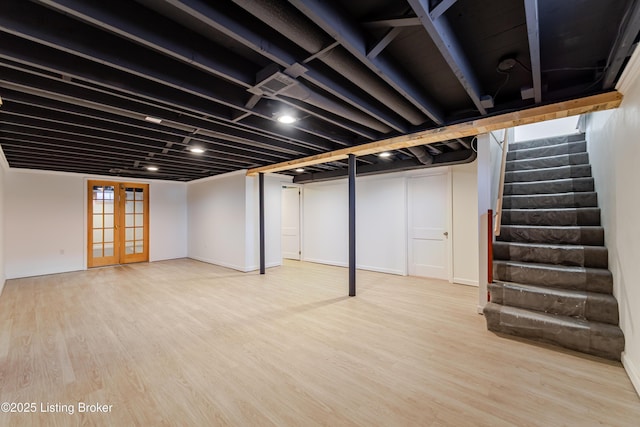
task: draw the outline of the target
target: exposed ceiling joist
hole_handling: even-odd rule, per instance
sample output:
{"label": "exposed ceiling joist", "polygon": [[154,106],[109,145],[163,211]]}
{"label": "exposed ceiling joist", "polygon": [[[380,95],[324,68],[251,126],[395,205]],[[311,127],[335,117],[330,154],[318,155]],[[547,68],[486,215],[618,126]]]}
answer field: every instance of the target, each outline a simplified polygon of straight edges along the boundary
{"label": "exposed ceiling joist", "polygon": [[622,24],[624,28],[616,41],[611,52],[603,80],[603,89],[608,89],[612,88],[627,57],[631,55],[632,51],[632,47],[640,29],[640,1],[632,1],[630,8],[627,12],[626,20]]}
{"label": "exposed ceiling joist", "polygon": [[599,111],[616,108],[620,105],[623,95],[616,91],[537,107],[514,112],[479,119],[405,135],[316,155],[263,167],[254,168],[247,171],[248,177],[261,173],[277,172],[322,163],[346,159],[351,154],[358,156],[376,153],[471,136],[501,129],[583,114],[588,112]]}
{"label": "exposed ceiling joist", "polygon": [[[149,14],[134,2],[127,2],[128,13],[113,14],[113,9],[103,8],[98,8],[93,4],[79,0],[34,0],[36,2],[125,38],[131,39],[137,43],[218,76],[230,80],[239,85],[247,87],[251,85],[253,77],[250,64],[238,57],[220,49],[215,45],[211,44],[199,46],[193,44],[193,40],[180,31],[178,26],[167,27],[168,23],[163,21],[164,29],[162,25],[156,24]],[[144,26],[137,23],[138,13],[145,13]],[[9,6],[9,11],[16,8]]]}
{"label": "exposed ceiling joist", "polygon": [[[564,1],[508,0],[348,0],[4,0],[0,2],[0,94],[4,103],[0,111],[0,146],[5,152],[8,167],[124,175],[128,174],[185,181],[240,169],[250,169],[328,153],[329,158],[342,149],[372,147],[379,150],[393,138],[430,131],[439,137],[449,126],[523,109],[608,92],[602,85],[617,82],[639,35],[638,0],[568,0]],[[436,165],[467,154],[472,137],[451,133],[442,141],[419,147],[394,149],[387,158],[365,152],[357,158],[359,166],[378,171],[425,166],[415,154],[428,152]],[[346,158],[307,167],[305,171],[340,175],[347,166]],[[152,158],[160,169],[152,173],[142,169]],[[95,155],[109,154],[109,163],[95,162]],[[436,43],[420,19],[433,25]],[[283,171],[298,178],[301,172]],[[427,141],[428,132],[416,145]],[[291,123],[281,122],[289,114]]]}
{"label": "exposed ceiling joist", "polygon": [[411,17],[409,18],[385,19],[381,20],[371,21],[363,23],[364,26],[373,28],[396,27],[406,27],[417,26],[421,25],[420,20],[416,17]]}
{"label": "exposed ceiling joist", "polygon": [[32,79],[24,79],[20,81],[14,78],[14,82],[0,81],[0,87],[78,106],[82,106],[94,110],[135,119],[144,119],[138,111],[144,111],[155,117],[163,117],[162,124],[177,129],[183,129],[202,128],[202,134],[252,146],[261,147],[271,150],[276,150],[293,155],[303,152],[309,152],[309,148],[302,143],[290,138],[288,143],[252,132],[246,129],[242,130],[221,124],[213,123],[182,113],[178,114],[155,106],[141,104],[137,102],[122,100],[116,100],[105,94],[89,92],[77,87],[75,91],[61,89],[51,83],[46,90],[40,82]]}
{"label": "exposed ceiling joist", "polygon": [[408,0],[408,2],[420,20],[423,26],[433,41],[447,63],[456,76],[478,110],[482,114],[486,114],[487,112],[480,99],[482,95],[478,81],[453,31],[444,16],[439,17],[436,21],[432,18],[429,12],[428,0]]}
{"label": "exposed ceiling joist", "polygon": [[[29,37],[36,37],[38,42],[88,58],[101,64],[104,63],[127,72],[167,84],[194,94],[200,93],[217,102],[245,112],[244,117],[252,113],[271,120],[272,116],[260,114],[259,110],[247,108],[246,102],[240,98],[244,93],[240,88],[247,90],[253,86],[255,77],[252,72],[249,76],[246,71],[254,68],[231,56],[229,63],[223,66],[218,62],[210,61],[207,56],[198,51],[190,53],[196,57],[188,62],[198,65],[193,61],[202,61],[200,68],[206,72],[237,84],[235,100],[229,96],[210,96],[213,89],[221,85],[197,86],[187,78],[184,84],[177,83],[166,76],[167,70],[171,70],[171,66],[153,66],[154,64],[133,64],[135,56],[129,53],[127,48],[120,47],[117,54],[106,55],[98,50],[98,46],[90,47],[73,38],[75,31],[65,34],[59,34],[54,37],[35,26],[21,24],[15,31],[16,34],[25,34]],[[152,35],[146,42],[147,46],[155,49],[176,59],[184,61],[189,52],[181,38],[171,43],[166,43],[165,34],[158,34],[130,25],[126,19],[108,12],[108,8],[100,9],[95,7],[79,6],[76,0],[40,0],[50,6],[62,11],[73,10],[73,16],[90,22],[94,22],[102,28],[137,43],[139,38]],[[221,15],[214,15],[210,7],[207,11],[206,23],[220,30],[225,29],[228,33],[257,50],[269,51],[272,57],[278,59],[280,64],[286,66],[294,64],[295,60],[283,49],[278,49],[248,29],[244,29],[240,24],[233,22]],[[361,126],[340,119],[336,124],[355,133],[366,134],[366,130]],[[15,26],[24,18],[17,17],[4,25]],[[343,93],[344,99],[359,99],[356,94]],[[304,121],[294,125],[304,131],[308,130]],[[340,91],[339,85],[333,83],[326,85],[334,87],[334,91]],[[319,114],[310,108],[309,114]],[[152,23],[153,19],[147,18]],[[110,48],[106,46],[102,50]],[[306,101],[314,99],[310,97]],[[205,15],[196,14],[200,17]]]}
{"label": "exposed ceiling joist", "polygon": [[390,61],[381,56],[373,58],[367,58],[366,39],[354,24],[343,19],[337,19],[341,15],[332,9],[331,5],[321,0],[290,0],[291,3],[306,15],[317,25],[322,28],[354,56],[376,73],[388,84],[396,90],[431,119],[435,124],[442,124],[444,120],[442,113],[434,101],[430,99],[417,87]]}
{"label": "exposed ceiling joist", "polygon": [[[274,30],[288,38],[294,40],[296,49],[304,49],[310,56],[303,59],[291,55],[283,56],[270,47],[274,40],[263,40],[260,44],[252,43],[247,45],[258,52],[266,51],[274,62],[286,67],[285,71],[301,62],[306,70],[300,77],[318,86],[344,101],[352,104],[358,108],[366,107],[363,111],[397,131],[405,133],[407,129],[405,120],[415,125],[424,123],[424,116],[399,95],[383,84],[376,78],[371,78],[360,62],[346,53],[343,49],[337,49],[341,44],[340,40],[334,40],[319,29],[308,25],[308,20],[302,18],[283,1],[263,2],[252,0],[234,0],[235,3],[262,21]],[[349,80],[350,84],[357,86],[367,94],[361,96],[357,91],[350,89],[338,77],[329,78],[323,74],[328,70],[320,64],[314,64],[313,59],[317,59],[329,67],[342,78]],[[208,17],[222,13],[212,11],[212,5],[208,5],[204,10],[208,10]],[[368,96],[380,103],[378,107]],[[235,39],[245,44],[244,38]],[[198,5],[202,2],[196,1],[191,4]]]}
{"label": "exposed ceiling joist", "polygon": [[384,49],[387,46],[399,35],[402,30],[402,27],[394,27],[389,30],[369,51],[366,56],[370,59],[374,58],[380,54]]}
{"label": "exposed ceiling joist", "polygon": [[429,14],[430,14],[431,19],[435,21],[436,20],[448,10],[454,4],[455,4],[457,0],[442,0],[438,5],[431,10]]}
{"label": "exposed ceiling joist", "polygon": [[[404,129],[405,125],[378,106],[367,100],[359,94],[340,83],[327,77],[312,64],[300,65],[306,55],[296,46],[281,47],[276,41],[266,39],[253,29],[227,15],[213,5],[197,0],[183,1],[168,0],[167,2],[198,21],[222,33],[249,48],[266,56],[286,71],[296,67],[305,79],[318,86],[347,103],[374,119],[390,127],[400,131]],[[296,54],[292,53],[292,49],[300,50]],[[314,98],[307,98],[307,103]],[[347,117],[354,117],[353,113]]]}
{"label": "exposed ceiling joist", "polygon": [[525,8],[531,64],[531,71],[533,83],[534,100],[536,104],[542,102],[541,67],[540,50],[539,27],[538,0],[525,0]]}

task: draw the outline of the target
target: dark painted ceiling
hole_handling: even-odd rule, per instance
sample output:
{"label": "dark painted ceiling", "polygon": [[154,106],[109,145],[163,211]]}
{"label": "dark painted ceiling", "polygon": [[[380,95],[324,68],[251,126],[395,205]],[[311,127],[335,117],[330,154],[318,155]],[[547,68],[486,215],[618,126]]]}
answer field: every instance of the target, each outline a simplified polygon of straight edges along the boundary
{"label": "dark painted ceiling", "polygon": [[[345,0],[164,0],[3,0],[0,4],[0,96],[5,104],[0,107],[0,143],[10,167],[186,181],[241,169],[267,165],[467,120],[612,90],[638,39],[640,7],[635,0]],[[358,170],[378,171],[463,161],[474,158],[470,139],[461,139],[394,152],[387,159],[372,155],[358,157]],[[307,167],[302,176],[321,178],[343,174],[346,161]],[[289,126],[276,121],[287,112],[299,120]],[[188,150],[193,146],[206,150],[198,155]],[[161,123],[146,122],[145,117],[161,119]],[[147,165],[160,168],[154,172],[147,171]]]}

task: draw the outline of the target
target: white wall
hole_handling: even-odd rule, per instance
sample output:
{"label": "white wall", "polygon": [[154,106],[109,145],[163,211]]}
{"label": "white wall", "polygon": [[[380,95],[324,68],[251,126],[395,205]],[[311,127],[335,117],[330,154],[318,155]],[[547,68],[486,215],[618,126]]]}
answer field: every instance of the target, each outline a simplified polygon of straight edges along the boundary
{"label": "white wall", "polygon": [[[488,210],[491,209],[495,216],[496,202],[499,190],[500,168],[502,157],[502,142],[504,138],[504,130],[480,135],[477,140],[477,150],[478,154],[477,161],[477,214],[478,256],[479,288],[477,309],[480,314],[487,302],[488,260],[488,227],[489,219]],[[514,129],[508,129],[508,141],[513,140]]]}
{"label": "white wall", "polygon": [[6,278],[14,278],[79,270],[84,268],[86,212],[84,206],[85,190],[82,178],[73,175],[21,172],[9,171],[5,176],[5,248]]}
{"label": "white wall", "polygon": [[460,165],[452,167],[452,211],[453,281],[457,283],[478,286],[479,271],[478,248],[479,241],[478,222],[478,195],[477,162]]}
{"label": "white wall", "polygon": [[589,155],[598,196],[602,222],[605,229],[605,242],[609,252],[609,268],[613,274],[614,284],[614,294],[618,300],[620,312],[620,325],[625,335],[626,344],[622,359],[624,365],[636,389],[640,394],[640,262],[640,224],[638,220],[640,209],[640,169],[637,164],[640,159],[640,144],[638,140],[640,133],[640,52],[637,48],[635,53],[621,78],[618,88],[624,96],[621,106],[617,110],[594,113],[587,118],[587,140]]}
{"label": "white wall", "polygon": [[356,262],[357,268],[388,273],[403,275],[407,274],[407,201],[406,180],[404,176],[394,174],[387,176],[381,175],[358,178],[356,182]]}
{"label": "white wall", "polygon": [[[93,178],[77,174],[49,173],[11,170],[5,173],[5,271],[7,279],[80,270],[86,269],[86,181]],[[182,183],[150,183],[150,258],[154,260],[186,257],[186,211],[181,207],[173,204],[186,200],[186,185]]]}
{"label": "white wall", "polygon": [[[419,170],[356,178],[356,185],[356,245],[357,268],[403,275],[407,273],[407,177],[425,173]],[[348,191],[346,178],[332,182],[305,184],[303,190],[303,260],[341,266],[348,266]],[[452,192],[453,203],[466,211],[453,217],[451,233],[454,247],[453,276],[454,282],[474,285],[478,284],[477,181],[474,164],[451,166],[453,179]]]}
{"label": "white wall", "polygon": [[149,222],[150,233],[149,246],[149,251],[150,262],[169,259],[183,258],[187,256],[187,184],[171,182],[151,182],[149,192],[150,213]]}
{"label": "white wall", "polygon": [[348,266],[348,194],[347,179],[323,183],[314,183],[304,185],[302,194],[303,230],[302,260],[306,261],[343,266]]}
{"label": "white wall", "polygon": [[188,256],[194,259],[235,269],[246,272],[246,182],[245,171],[239,171],[193,182],[188,185],[187,195],[188,207]]}
{"label": "white wall", "polygon": [[0,223],[0,295],[1,295],[5,282],[5,262],[4,253],[5,255],[4,243],[5,239],[4,234],[5,227],[4,218],[4,205],[5,171],[5,162],[3,153],[0,152]]}
{"label": "white wall", "polygon": [[[281,229],[282,191],[283,184],[292,183],[292,177],[278,174],[268,174],[264,176],[265,204],[265,267],[273,267],[282,265]],[[259,178],[255,177],[246,177],[246,203],[247,207],[246,242],[247,251],[245,265],[246,271],[259,269],[260,258],[259,251]]]}
{"label": "white wall", "polygon": [[526,125],[515,127],[515,137],[514,141],[525,141],[534,139],[538,139],[556,136],[562,136],[579,132],[576,128],[579,116],[574,116],[552,120]]}
{"label": "white wall", "polygon": [[[188,183],[188,256],[198,260],[235,269],[244,272],[259,269],[259,194],[258,177],[246,177],[246,171],[243,170]],[[269,267],[282,265],[281,244],[281,191],[283,182],[291,182],[291,177],[273,174],[265,176],[265,264]]]}

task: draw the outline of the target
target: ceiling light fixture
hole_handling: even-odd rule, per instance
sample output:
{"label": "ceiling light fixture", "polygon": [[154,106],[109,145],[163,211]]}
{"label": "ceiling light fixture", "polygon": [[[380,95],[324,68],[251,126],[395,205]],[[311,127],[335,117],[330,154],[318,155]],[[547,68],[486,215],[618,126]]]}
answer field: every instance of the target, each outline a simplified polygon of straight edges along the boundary
{"label": "ceiling light fixture", "polygon": [[296,172],[301,173],[305,171],[304,168],[299,168],[295,169]]}
{"label": "ceiling light fixture", "polygon": [[192,147],[188,149],[193,153],[195,153],[200,154],[205,152],[206,151],[202,148],[198,147]]}
{"label": "ceiling light fixture", "polygon": [[389,152],[382,152],[377,155],[382,158],[387,158],[391,156],[391,153]]}
{"label": "ceiling light fixture", "polygon": [[298,119],[293,116],[288,114],[284,114],[277,117],[277,121],[281,123],[287,124],[291,124],[297,121],[297,120]]}
{"label": "ceiling light fixture", "polygon": [[148,166],[146,169],[149,171],[158,171],[159,169],[158,167],[154,166]]}
{"label": "ceiling light fixture", "polygon": [[159,124],[162,122],[162,119],[150,116],[146,116],[144,120],[145,120],[152,123]]}

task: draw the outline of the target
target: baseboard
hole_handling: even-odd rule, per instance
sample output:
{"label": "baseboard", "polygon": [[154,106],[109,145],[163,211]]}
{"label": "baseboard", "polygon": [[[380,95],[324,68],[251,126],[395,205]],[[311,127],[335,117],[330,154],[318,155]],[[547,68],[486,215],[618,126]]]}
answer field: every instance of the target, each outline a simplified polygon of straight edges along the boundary
{"label": "baseboard", "polygon": [[247,272],[246,268],[244,266],[240,266],[224,262],[206,258],[202,257],[193,256],[189,256],[189,258],[199,261],[219,266],[223,267],[228,268],[242,272]]}
{"label": "baseboard", "polygon": [[342,267],[348,267],[348,263],[344,263],[338,262],[319,259],[305,257],[302,261],[315,263]]}
{"label": "baseboard", "polygon": [[[388,274],[399,275],[403,276],[405,275],[404,271],[399,270],[382,268],[370,266],[362,265],[357,265],[356,269],[376,272]],[[339,262],[313,258],[303,258],[302,261],[334,266],[343,267],[349,267],[348,263]]]}
{"label": "baseboard", "polygon": [[[265,268],[269,268],[282,266],[282,262],[270,262],[272,263],[267,263],[265,264]],[[245,272],[249,272],[259,270],[260,266],[258,265],[254,265],[246,267]]]}
{"label": "baseboard", "polygon": [[484,314],[483,311],[484,307],[479,305],[477,305],[477,313],[482,315]]}
{"label": "baseboard", "polygon": [[473,280],[461,278],[458,278],[454,277],[453,279],[453,283],[470,286],[478,287],[479,285],[478,281],[477,280]]}
{"label": "baseboard", "polygon": [[621,359],[623,365],[635,389],[636,393],[640,396],[640,371],[639,367],[635,365],[635,363],[629,358],[625,352],[623,351]]}
{"label": "baseboard", "polygon": [[376,267],[359,265],[358,264],[357,269],[370,271],[388,274],[399,275],[403,276],[405,275],[403,271],[399,270],[389,269]]}
{"label": "baseboard", "polygon": [[0,296],[2,295],[2,291],[3,291],[6,280],[4,278],[2,281],[1,279],[0,288]]}

